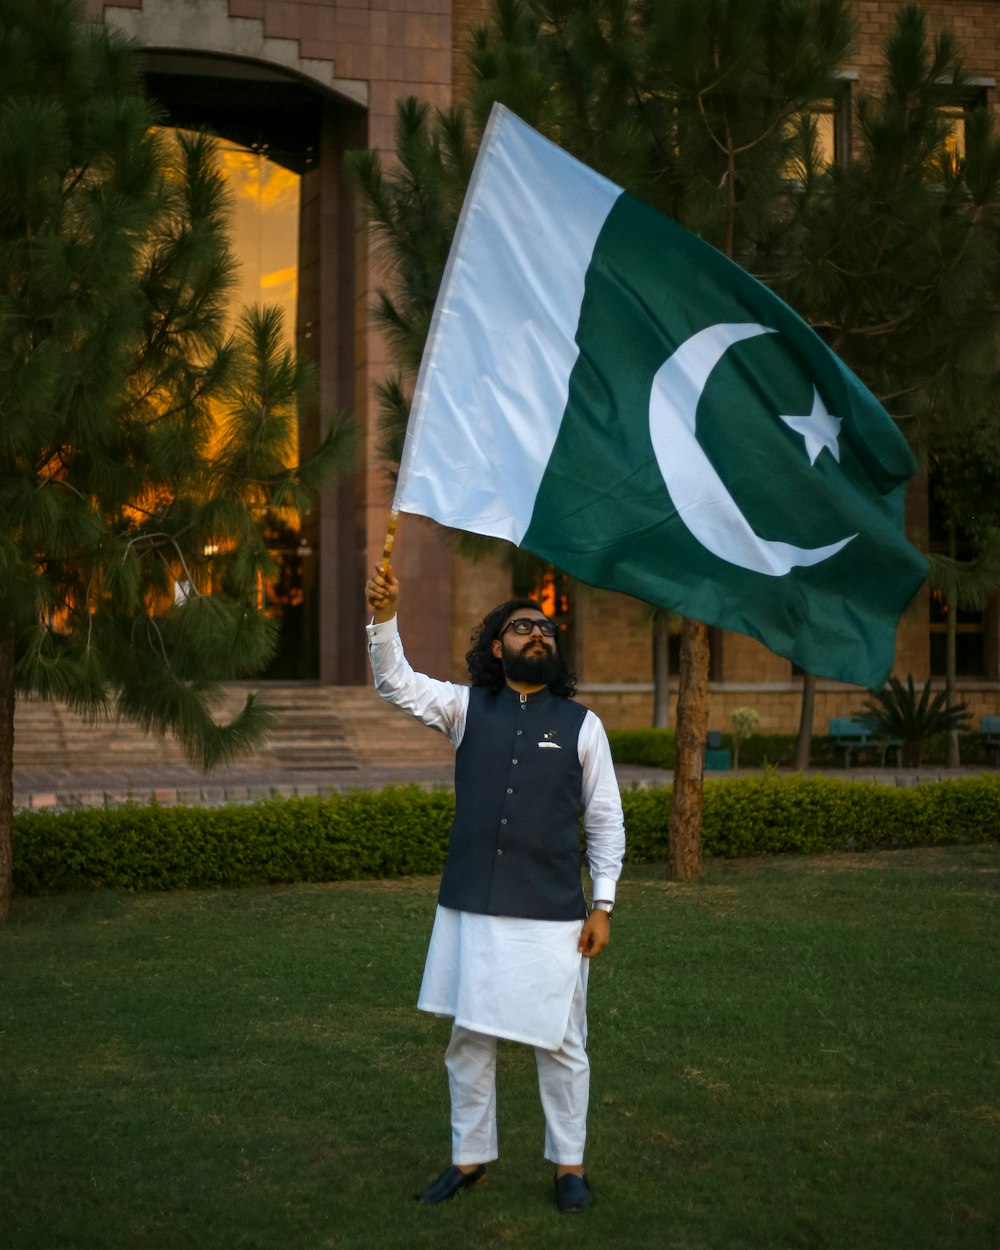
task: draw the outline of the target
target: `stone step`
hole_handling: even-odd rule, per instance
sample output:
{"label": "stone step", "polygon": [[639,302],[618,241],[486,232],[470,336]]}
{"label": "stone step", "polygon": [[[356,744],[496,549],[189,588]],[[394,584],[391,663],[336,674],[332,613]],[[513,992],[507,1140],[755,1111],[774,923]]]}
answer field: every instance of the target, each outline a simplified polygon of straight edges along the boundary
{"label": "stone step", "polygon": [[[264,744],[241,762],[249,766],[290,770],[344,770],[361,767],[447,765],[454,755],[448,739],[382,701],[372,689],[363,687],[263,686],[258,691],[259,700],[273,710],[276,721]],[[182,748],[172,735],[147,734],[127,722],[110,719],[89,720],[58,701],[20,699],[15,710],[14,763],[17,768],[93,770],[165,767],[188,763]],[[217,719],[226,720],[240,712],[250,688],[241,686],[224,688],[214,710]]]}
{"label": "stone step", "polygon": [[450,765],[454,755],[453,747],[444,735],[422,724],[401,710],[393,707],[377,696],[373,690],[359,687],[336,688],[337,707],[347,735],[359,759],[374,767],[393,766],[397,764],[432,765]]}

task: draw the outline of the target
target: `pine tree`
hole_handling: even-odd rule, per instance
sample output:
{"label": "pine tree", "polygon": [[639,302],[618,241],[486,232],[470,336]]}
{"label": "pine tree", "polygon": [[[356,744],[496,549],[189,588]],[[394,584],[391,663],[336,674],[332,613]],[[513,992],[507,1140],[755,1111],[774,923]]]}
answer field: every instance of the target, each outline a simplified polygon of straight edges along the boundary
{"label": "pine tree", "polygon": [[[357,166],[359,181],[394,271],[394,294],[383,293],[381,312],[397,347],[401,370],[386,393],[385,419],[400,446],[412,379],[474,150],[493,102],[499,100],[574,155],[708,240],[787,298],[888,406],[919,451],[949,430],[948,446],[957,447],[969,420],[991,421],[989,399],[994,389],[998,266],[995,232],[998,148],[985,113],[969,120],[966,157],[956,162],[949,153],[942,107],[961,98],[960,52],[949,34],[930,41],[919,8],[904,9],[886,49],[886,89],[857,101],[857,159],[828,169],[819,159],[815,114],[841,87],[836,71],[849,57],[854,25],[842,0],[496,0],[490,24],[476,33],[471,59],[474,85],[469,111],[432,115],[412,102],[399,110],[399,170],[387,173],[370,153]],[[670,873],[682,878],[699,872],[702,775],[708,706],[708,643],[706,626],[686,620],[682,640],[674,797],[670,828]]]}
{"label": "pine tree", "polygon": [[[885,89],[858,101],[856,150],[851,165],[829,169],[818,180],[806,153],[800,157],[800,173],[814,191],[806,196],[783,248],[775,285],[812,322],[901,422],[919,458],[930,466],[929,488],[944,513],[951,538],[962,527],[972,539],[969,561],[931,557],[931,585],[945,592],[949,610],[947,685],[949,706],[956,707],[954,623],[958,606],[982,606],[1000,587],[996,577],[1000,443],[996,346],[1000,325],[1000,148],[986,110],[972,111],[965,120],[964,152],[954,152],[944,109],[963,98],[962,50],[947,30],[931,40],[921,8],[906,6],[885,46]],[[805,766],[813,716],[804,706],[796,763]],[[949,739],[948,766],[959,764],[957,731]]]}
{"label": "pine tree", "polygon": [[208,138],[185,135],[173,146],[154,130],[135,50],[105,27],[85,24],[73,0],[0,0],[0,375],[3,379],[0,467],[0,915],[6,914],[12,875],[13,721],[16,696],[56,696],[89,715],[117,714],[147,729],[172,730],[190,755],[207,769],[258,742],[270,715],[252,696],[229,724],[216,724],[211,714],[217,682],[258,673],[274,649],[273,626],[258,608],[259,587],[275,570],[264,540],[265,518],[306,508],[317,485],[344,459],[346,427],[338,424],[309,461],[294,465],[297,411],[315,392],[315,377],[284,346],[280,314],[266,307],[246,310],[235,333],[225,328],[235,262],[228,245],[225,191]]}

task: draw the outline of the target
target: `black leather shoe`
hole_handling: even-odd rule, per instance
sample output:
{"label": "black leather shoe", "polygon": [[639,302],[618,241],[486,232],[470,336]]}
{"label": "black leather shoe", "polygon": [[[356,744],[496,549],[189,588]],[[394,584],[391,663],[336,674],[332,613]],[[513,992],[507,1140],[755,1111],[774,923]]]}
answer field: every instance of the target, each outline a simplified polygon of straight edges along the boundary
{"label": "black leather shoe", "polygon": [[460,1192],[476,1185],[484,1178],[486,1171],[485,1164],[468,1173],[463,1172],[454,1165],[450,1166],[438,1176],[436,1180],[414,1197],[423,1204],[434,1205],[450,1200]]}
{"label": "black leather shoe", "polygon": [[586,1209],[590,1201],[590,1192],[589,1183],[585,1174],[581,1176],[574,1173],[568,1173],[555,1178],[555,1200],[560,1213],[578,1213]]}

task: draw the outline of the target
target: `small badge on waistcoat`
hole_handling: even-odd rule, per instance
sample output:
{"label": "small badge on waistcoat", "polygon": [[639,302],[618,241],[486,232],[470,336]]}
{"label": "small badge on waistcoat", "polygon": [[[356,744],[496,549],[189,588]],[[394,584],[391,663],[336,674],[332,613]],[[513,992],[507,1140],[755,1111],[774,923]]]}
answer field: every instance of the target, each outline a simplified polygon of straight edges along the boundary
{"label": "small badge on waistcoat", "polygon": [[542,740],[537,743],[538,747],[542,748],[561,749],[561,745],[554,741],[555,737],[557,736],[556,731],[548,731],[543,734]]}

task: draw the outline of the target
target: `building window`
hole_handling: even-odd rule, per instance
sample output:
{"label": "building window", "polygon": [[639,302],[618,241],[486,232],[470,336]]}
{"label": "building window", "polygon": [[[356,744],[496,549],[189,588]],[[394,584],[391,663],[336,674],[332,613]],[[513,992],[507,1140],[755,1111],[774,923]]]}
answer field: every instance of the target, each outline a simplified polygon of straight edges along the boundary
{"label": "building window", "polygon": [[826,169],[833,165],[845,166],[850,163],[852,142],[852,105],[851,82],[845,81],[833,97],[818,103],[810,111],[816,125],[816,139],[820,168]]}
{"label": "building window", "polygon": [[515,596],[533,599],[540,604],[545,615],[557,625],[560,635],[560,648],[571,667],[576,667],[576,633],[573,608],[572,579],[552,566],[547,566],[540,572],[536,571],[527,575],[515,575],[512,588]]}
{"label": "building window", "polygon": [[240,264],[238,282],[232,297],[233,313],[256,302],[276,305],[282,310],[286,341],[291,345],[295,341],[298,274],[300,195],[301,179],[298,174],[270,160],[266,143],[250,148],[222,140],[217,142],[218,159],[228,187],[231,201],[231,227],[234,250]]}
{"label": "building window", "polygon": [[970,114],[978,109],[985,108],[987,103],[985,86],[977,85],[965,89],[955,103],[943,107],[940,111],[946,125],[945,147],[951,167],[956,168],[964,158],[966,153],[966,129]]}
{"label": "building window", "polygon": [[[851,159],[852,137],[852,104],[851,81],[845,80],[833,96],[816,102],[804,114],[798,114],[789,124],[788,133],[792,135],[800,131],[803,119],[810,123],[813,140],[813,169],[822,173],[834,165],[847,165]],[[804,176],[803,162],[796,155],[785,166],[785,178],[800,183]]]}
{"label": "building window", "polygon": [[[986,669],[985,638],[985,613],[958,609],[956,625],[956,674],[960,677],[984,677]],[[939,591],[933,590],[930,597],[930,664],[932,676],[943,677],[946,673],[947,628],[949,608]]]}
{"label": "building window", "polygon": [[[300,202],[300,175],[268,158],[266,143],[248,147],[222,139],[216,141],[217,163],[228,187],[230,241],[239,266],[228,309],[229,328],[234,328],[243,310],[255,304],[276,305],[282,312],[286,345],[295,344],[298,279]],[[301,532],[300,516],[292,513],[268,516],[264,525],[268,548],[278,567],[277,575],[258,586],[258,608],[278,623],[278,648],[262,678],[285,680],[315,678],[318,660],[307,623],[304,585],[308,584],[308,562],[313,556],[312,548]],[[293,461],[298,457],[298,445],[289,450]],[[168,138],[177,131],[164,130]]]}
{"label": "building window", "polygon": [[[987,612],[956,609],[956,674],[961,677],[985,677],[990,658],[987,654]],[[942,507],[937,500],[935,487],[939,470],[931,458],[928,486],[928,533],[930,550],[960,560],[969,560],[976,554],[973,545],[960,526],[951,536]],[[932,590],[929,599],[929,643],[931,676],[946,676],[948,621],[952,609],[939,591]]]}

